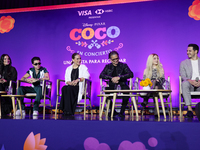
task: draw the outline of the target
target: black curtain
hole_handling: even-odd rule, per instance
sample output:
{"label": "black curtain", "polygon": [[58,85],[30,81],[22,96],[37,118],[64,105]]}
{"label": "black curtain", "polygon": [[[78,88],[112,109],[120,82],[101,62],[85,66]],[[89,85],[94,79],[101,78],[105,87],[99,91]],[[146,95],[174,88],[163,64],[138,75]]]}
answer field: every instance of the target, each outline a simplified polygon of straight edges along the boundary
{"label": "black curtain", "polygon": [[0,0],[0,9],[5,9],[22,8],[30,7],[45,6],[55,5],[70,4],[75,3],[90,2],[101,1],[105,1],[103,0]]}

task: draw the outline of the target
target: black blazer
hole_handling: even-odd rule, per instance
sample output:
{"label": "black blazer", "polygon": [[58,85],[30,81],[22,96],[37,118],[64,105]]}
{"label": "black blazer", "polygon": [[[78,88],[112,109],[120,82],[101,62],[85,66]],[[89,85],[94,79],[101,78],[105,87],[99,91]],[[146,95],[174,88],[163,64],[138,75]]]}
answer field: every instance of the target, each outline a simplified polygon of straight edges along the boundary
{"label": "black blazer", "polygon": [[[123,63],[119,62],[116,68],[116,71],[119,77],[120,77],[119,84],[122,85],[126,84],[127,80],[127,79],[132,78],[133,78],[133,73],[130,69],[126,63]],[[112,80],[113,76],[112,76],[114,69],[114,67],[112,63],[108,64],[104,67],[104,68],[99,77],[100,78],[105,79],[109,79],[109,85],[112,84],[111,78]]]}

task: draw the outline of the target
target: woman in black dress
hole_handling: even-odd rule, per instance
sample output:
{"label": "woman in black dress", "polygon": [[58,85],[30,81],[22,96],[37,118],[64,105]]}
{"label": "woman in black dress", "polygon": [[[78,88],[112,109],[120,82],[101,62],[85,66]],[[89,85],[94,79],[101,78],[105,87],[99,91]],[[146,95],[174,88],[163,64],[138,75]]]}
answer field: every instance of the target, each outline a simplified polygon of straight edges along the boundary
{"label": "woman in black dress", "polygon": [[[16,67],[11,66],[12,62],[11,59],[8,54],[4,54],[1,56],[0,63],[0,91],[7,91],[10,81],[10,80],[15,81],[17,80],[17,72],[15,68]],[[11,99],[9,98],[2,98],[2,102],[1,106],[2,111],[2,115],[5,115],[11,112],[12,108],[12,106]],[[16,91],[16,84],[13,84],[13,89],[12,91],[14,95]]]}
{"label": "woman in black dress", "polygon": [[86,66],[81,64],[81,58],[79,54],[78,53],[74,53],[72,56],[72,65],[68,66],[65,73],[65,81],[66,85],[62,87],[62,93],[60,105],[60,109],[62,110],[64,115],[74,115],[77,103],[78,102],[82,99],[83,87],[83,83],[84,79],[89,79],[90,75]]}

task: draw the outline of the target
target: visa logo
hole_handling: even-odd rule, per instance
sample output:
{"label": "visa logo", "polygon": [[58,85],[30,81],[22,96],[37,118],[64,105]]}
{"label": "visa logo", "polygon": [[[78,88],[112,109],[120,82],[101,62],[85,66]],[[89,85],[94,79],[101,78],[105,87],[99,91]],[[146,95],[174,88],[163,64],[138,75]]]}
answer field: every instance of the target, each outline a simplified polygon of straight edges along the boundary
{"label": "visa logo", "polygon": [[86,10],[82,11],[78,11],[78,15],[80,16],[83,16],[92,15],[92,14],[91,10]]}

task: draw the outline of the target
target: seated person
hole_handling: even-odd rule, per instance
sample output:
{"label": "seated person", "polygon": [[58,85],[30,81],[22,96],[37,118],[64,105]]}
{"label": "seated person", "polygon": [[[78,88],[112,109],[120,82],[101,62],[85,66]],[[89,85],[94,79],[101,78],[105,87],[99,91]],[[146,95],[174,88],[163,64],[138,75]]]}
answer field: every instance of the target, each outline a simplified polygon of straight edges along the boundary
{"label": "seated person", "polygon": [[[26,73],[21,79],[22,80],[32,84],[32,87],[22,86],[19,87],[17,93],[19,95],[25,95],[27,93],[36,93],[36,96],[34,101],[33,110],[33,116],[37,116],[38,114],[38,110],[41,98],[42,98],[42,86],[40,85],[40,81],[43,80],[49,80],[49,73],[46,68],[42,67],[41,65],[41,61],[39,57],[33,57],[31,61],[33,66],[33,67],[29,69]],[[22,107],[22,114],[24,117],[25,113],[25,110],[24,97],[20,98]],[[17,109],[16,114],[17,116],[20,115],[19,105],[18,107],[18,111]]]}
{"label": "seated person", "polygon": [[69,116],[74,115],[77,103],[78,102],[82,99],[83,87],[83,83],[84,79],[89,79],[90,75],[86,66],[81,64],[81,57],[78,53],[74,53],[72,56],[72,64],[68,67],[67,68],[65,72],[65,81],[66,85],[62,87],[62,94],[60,104],[59,110],[60,108],[63,112],[64,117],[65,116]]}
{"label": "seated person", "polygon": [[[119,62],[119,54],[115,51],[113,51],[109,53],[109,58],[111,62],[111,63],[106,65],[100,75],[99,78],[105,79],[109,79],[109,87],[106,87],[106,90],[112,90],[116,89],[117,85],[120,85],[122,90],[125,89],[129,89],[129,87],[127,84],[127,79],[132,78],[133,78],[133,73],[129,68],[127,64]],[[123,100],[120,113],[119,115],[120,117],[124,117],[124,112],[126,107],[128,103],[129,97],[123,97]],[[111,100],[110,109],[111,110],[112,108],[112,102]],[[114,115],[117,115],[116,111],[114,111]]]}
{"label": "seated person", "polygon": [[[153,85],[152,84],[152,89],[163,89],[163,85],[165,81],[164,70],[157,54],[150,54],[147,60],[146,67],[145,71],[144,69],[143,79],[144,81],[147,77],[148,78],[152,81]],[[141,105],[145,108],[148,103],[148,100],[150,96],[152,96],[149,92],[144,98],[144,100],[142,104]],[[156,115],[157,113],[158,112],[153,113]]]}
{"label": "seated person", "polygon": [[[15,81],[17,80],[17,72],[15,68],[16,67],[11,66],[12,64],[12,63],[11,59],[8,54],[4,54],[1,56],[0,63],[0,91],[7,91],[9,84],[10,80]],[[2,99],[1,104],[2,115],[4,115],[9,114],[12,110],[12,103],[11,98],[0,98]],[[9,94],[15,94],[16,92],[16,84],[13,84],[12,93]]]}
{"label": "seated person", "polygon": [[199,47],[198,45],[194,44],[189,44],[187,50],[188,59],[185,60],[181,62],[180,67],[180,73],[182,80],[182,90],[183,98],[185,102],[185,103],[188,108],[187,114],[184,116],[188,118],[193,118],[193,114],[191,104],[191,96],[190,92],[193,91],[200,91],[200,70],[200,58],[198,57]]}

